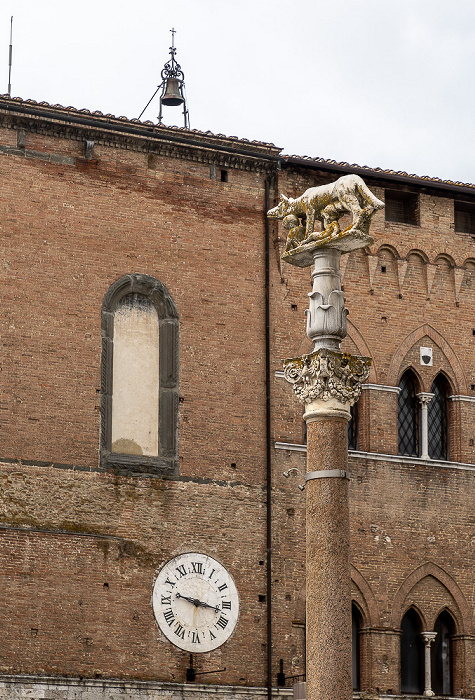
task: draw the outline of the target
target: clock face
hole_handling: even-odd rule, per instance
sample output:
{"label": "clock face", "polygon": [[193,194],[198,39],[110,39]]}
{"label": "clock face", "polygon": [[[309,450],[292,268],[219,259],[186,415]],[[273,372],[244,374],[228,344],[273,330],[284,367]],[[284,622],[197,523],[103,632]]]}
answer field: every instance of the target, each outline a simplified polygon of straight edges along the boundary
{"label": "clock face", "polygon": [[236,587],[230,573],[216,560],[202,553],[186,553],[176,557],[165,564],[159,572],[154,585],[152,601],[155,618],[162,632],[173,644],[182,649],[193,653],[208,652],[220,646],[230,637],[237,623],[239,608],[239,599]]}

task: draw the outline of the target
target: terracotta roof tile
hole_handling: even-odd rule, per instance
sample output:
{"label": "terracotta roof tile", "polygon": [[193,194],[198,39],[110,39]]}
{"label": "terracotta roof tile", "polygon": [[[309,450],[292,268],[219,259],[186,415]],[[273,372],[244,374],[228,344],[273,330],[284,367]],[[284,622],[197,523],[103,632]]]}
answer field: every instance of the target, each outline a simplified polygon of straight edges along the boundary
{"label": "terracotta roof tile", "polygon": [[[191,130],[184,127],[157,125],[150,120],[142,121],[136,118],[129,118],[125,116],[117,117],[109,113],[105,114],[98,110],[92,111],[85,108],[78,109],[71,106],[65,107],[58,104],[52,105],[44,101],[38,102],[31,99],[24,100],[19,97],[12,97],[2,94],[0,100],[19,103],[33,106],[42,107],[59,112],[88,115],[105,119],[137,124],[147,127],[153,126],[158,129],[192,133],[201,136],[207,136],[217,139],[224,139],[241,143],[249,143],[258,146],[263,146],[277,150],[281,150],[272,143],[226,135],[219,133],[215,134],[211,131]],[[309,156],[291,155],[282,154],[282,160],[295,160],[330,166],[337,166],[349,170],[354,169],[387,175],[392,175],[420,181],[424,181],[457,187],[472,188],[475,192],[475,184],[442,179],[425,175],[420,176],[402,171],[395,171],[378,167],[371,167],[366,165],[350,164],[348,162]]]}

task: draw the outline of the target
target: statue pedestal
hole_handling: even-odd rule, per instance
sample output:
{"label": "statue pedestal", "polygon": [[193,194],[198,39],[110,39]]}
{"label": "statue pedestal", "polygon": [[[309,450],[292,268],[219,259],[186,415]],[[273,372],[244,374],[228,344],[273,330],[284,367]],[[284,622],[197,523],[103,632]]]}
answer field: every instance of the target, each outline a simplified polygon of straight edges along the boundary
{"label": "statue pedestal", "polygon": [[325,235],[325,232],[319,233],[315,233],[300,245],[282,255],[282,260],[299,267],[308,267],[313,263],[314,255],[316,249],[333,249],[343,252],[350,252],[359,248],[364,247],[373,243],[373,239],[365,231],[349,227],[335,233]]}

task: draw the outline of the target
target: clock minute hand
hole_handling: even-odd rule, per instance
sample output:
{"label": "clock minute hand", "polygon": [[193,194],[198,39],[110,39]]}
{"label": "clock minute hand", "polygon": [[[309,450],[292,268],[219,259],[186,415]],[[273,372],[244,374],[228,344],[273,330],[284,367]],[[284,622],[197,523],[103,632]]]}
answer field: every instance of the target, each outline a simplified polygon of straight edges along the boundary
{"label": "clock minute hand", "polygon": [[193,604],[197,607],[206,607],[215,610],[215,612],[219,612],[219,607],[210,605],[198,599],[185,596],[177,592],[176,595],[177,598],[182,598]]}

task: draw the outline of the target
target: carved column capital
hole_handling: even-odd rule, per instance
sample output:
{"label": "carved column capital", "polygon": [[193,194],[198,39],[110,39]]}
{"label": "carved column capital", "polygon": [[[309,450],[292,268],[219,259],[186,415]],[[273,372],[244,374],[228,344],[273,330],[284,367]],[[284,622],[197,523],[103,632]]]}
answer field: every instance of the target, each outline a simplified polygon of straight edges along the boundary
{"label": "carved column capital", "polygon": [[340,416],[350,419],[350,407],[359,399],[362,384],[368,379],[371,358],[361,357],[322,348],[312,353],[284,361],[284,376],[293,386],[294,391],[299,401],[305,405],[304,419],[307,421],[318,416]]}
{"label": "carved column capital", "polygon": [[426,646],[430,646],[432,642],[436,639],[437,633],[432,631],[425,631],[421,633],[421,636]]}
{"label": "carved column capital", "polygon": [[417,394],[416,395],[416,396],[421,406],[427,406],[430,402],[434,395],[433,393],[425,392],[421,392]]}

